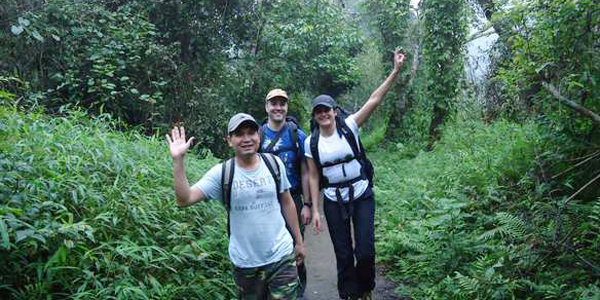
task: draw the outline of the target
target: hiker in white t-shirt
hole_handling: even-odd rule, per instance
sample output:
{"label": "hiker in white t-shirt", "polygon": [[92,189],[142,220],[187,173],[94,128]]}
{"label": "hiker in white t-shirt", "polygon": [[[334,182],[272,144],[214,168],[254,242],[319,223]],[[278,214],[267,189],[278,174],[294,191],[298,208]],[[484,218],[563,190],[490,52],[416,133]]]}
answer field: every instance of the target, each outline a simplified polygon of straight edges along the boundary
{"label": "hiker in white t-shirt", "polygon": [[[289,192],[290,184],[287,178],[284,166],[280,159],[270,154],[257,154],[259,144],[258,125],[254,118],[246,114],[237,114],[229,120],[227,141],[235,153],[234,159],[227,162],[233,171],[231,181],[224,185],[225,163],[216,165],[205,174],[200,181],[190,187],[184,170],[184,156],[191,144],[193,138],[186,140],[184,128],[175,127],[167,138],[174,165],[174,182],[178,206],[185,207],[207,199],[222,201],[228,209],[230,238],[229,249],[230,258],[234,266],[234,277],[241,299],[296,299],[298,280],[296,265],[302,262],[306,252],[299,226],[294,203]],[[275,174],[281,179],[276,183]]]}
{"label": "hiker in white t-shirt", "polygon": [[[324,201],[324,211],[336,257],[338,291],[341,299],[373,299],[372,291],[375,286],[375,258],[374,225],[375,204],[372,186],[372,166],[366,157],[359,138],[359,128],[364,124],[379,105],[397,77],[406,56],[397,49],[394,54],[394,69],[381,85],[374,92],[358,112],[343,118],[334,99],[327,95],[320,95],[312,101],[312,116],[317,125],[311,135],[305,141],[305,151],[309,172],[310,197],[314,206],[318,208],[319,192],[323,191]],[[321,229],[320,214],[313,209],[313,220],[315,229],[318,233]],[[354,247],[351,227],[353,225],[354,239]]]}

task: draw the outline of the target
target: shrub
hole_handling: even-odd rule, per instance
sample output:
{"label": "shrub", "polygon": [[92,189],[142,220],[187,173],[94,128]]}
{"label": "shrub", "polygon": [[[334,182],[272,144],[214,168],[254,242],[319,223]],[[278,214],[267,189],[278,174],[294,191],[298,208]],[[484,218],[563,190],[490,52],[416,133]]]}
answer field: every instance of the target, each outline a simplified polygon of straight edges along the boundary
{"label": "shrub", "polygon": [[[117,125],[105,115],[90,120],[85,113],[74,111],[65,117],[50,119],[39,113],[22,113],[12,109],[0,108],[0,167],[2,175],[0,185],[0,298],[28,299],[52,297],[82,299],[146,299],[150,298],[169,299],[195,298],[200,299],[227,299],[233,294],[228,261],[223,209],[216,203],[208,203],[185,209],[176,208],[172,187],[171,162],[163,137],[146,138],[136,133],[119,133],[112,129]],[[188,154],[187,163],[190,179],[195,180],[216,161],[211,156],[201,161]]]}

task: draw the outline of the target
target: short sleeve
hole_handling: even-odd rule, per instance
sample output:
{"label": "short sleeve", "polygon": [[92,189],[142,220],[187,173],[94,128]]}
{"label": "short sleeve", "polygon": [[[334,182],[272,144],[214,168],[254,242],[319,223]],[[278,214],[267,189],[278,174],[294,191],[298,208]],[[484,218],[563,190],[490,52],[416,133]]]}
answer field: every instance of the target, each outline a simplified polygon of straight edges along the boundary
{"label": "short sleeve", "polygon": [[207,198],[211,200],[222,201],[222,187],[221,183],[222,171],[222,164],[217,164],[208,171],[193,187],[201,190]]}
{"label": "short sleeve", "polygon": [[309,158],[313,158],[313,156],[311,152],[310,146],[310,142],[312,135],[306,138],[304,142],[304,153],[305,157]]}
{"label": "short sleeve", "polygon": [[359,128],[357,123],[354,117],[354,114],[352,114],[345,119],[345,121],[348,126],[357,137],[359,129]]}

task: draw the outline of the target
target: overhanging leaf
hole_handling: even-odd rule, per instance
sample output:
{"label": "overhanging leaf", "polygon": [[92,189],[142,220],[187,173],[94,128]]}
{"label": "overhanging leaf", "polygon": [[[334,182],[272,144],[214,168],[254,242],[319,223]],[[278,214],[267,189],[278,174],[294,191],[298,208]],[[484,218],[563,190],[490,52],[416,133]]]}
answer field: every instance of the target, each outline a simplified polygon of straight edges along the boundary
{"label": "overhanging leaf", "polygon": [[20,230],[16,232],[16,241],[17,243],[26,238],[32,235],[35,232],[31,229],[26,229],[24,230]]}

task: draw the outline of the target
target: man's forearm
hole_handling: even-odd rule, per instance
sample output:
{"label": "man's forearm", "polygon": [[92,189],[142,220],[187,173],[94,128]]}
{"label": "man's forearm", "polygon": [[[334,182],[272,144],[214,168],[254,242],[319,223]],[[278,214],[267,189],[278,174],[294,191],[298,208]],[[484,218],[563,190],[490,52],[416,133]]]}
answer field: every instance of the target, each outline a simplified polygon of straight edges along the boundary
{"label": "man's forearm", "polygon": [[185,172],[184,161],[184,157],[179,158],[173,158],[173,168],[174,184],[177,201],[178,206],[184,206],[188,205],[189,200],[190,196],[190,188]]}
{"label": "man's forearm", "polygon": [[299,222],[297,217],[296,208],[294,203],[288,191],[287,196],[283,194],[282,201],[283,211],[285,215],[285,220],[292,230],[294,235],[295,239],[297,245],[303,245],[303,240],[302,235],[300,231]]}
{"label": "man's forearm", "polygon": [[304,202],[311,202],[310,192],[309,187],[309,180],[308,167],[306,161],[301,162],[301,178],[302,184],[301,189],[302,187],[302,193]]}

